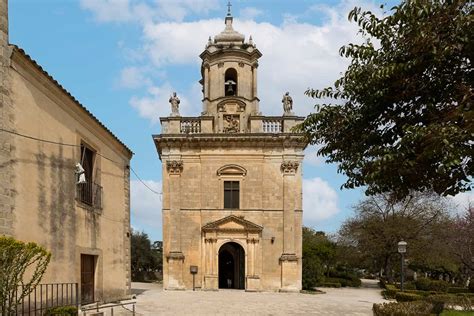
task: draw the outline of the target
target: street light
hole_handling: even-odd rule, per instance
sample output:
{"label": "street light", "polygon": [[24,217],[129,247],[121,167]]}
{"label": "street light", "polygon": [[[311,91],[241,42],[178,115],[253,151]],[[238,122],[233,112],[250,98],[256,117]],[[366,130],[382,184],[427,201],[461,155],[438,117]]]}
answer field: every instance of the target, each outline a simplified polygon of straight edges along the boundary
{"label": "street light", "polygon": [[401,255],[401,291],[404,291],[404,255],[406,252],[407,242],[403,241],[398,242],[398,251]]}

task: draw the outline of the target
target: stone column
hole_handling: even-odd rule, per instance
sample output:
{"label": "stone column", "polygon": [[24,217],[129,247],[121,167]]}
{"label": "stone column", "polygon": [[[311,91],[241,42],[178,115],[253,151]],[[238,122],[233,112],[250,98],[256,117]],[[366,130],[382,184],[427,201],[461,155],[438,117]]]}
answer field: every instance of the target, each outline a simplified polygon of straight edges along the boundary
{"label": "stone column", "polygon": [[169,226],[170,250],[167,255],[168,267],[168,280],[167,289],[171,290],[176,289],[184,289],[183,276],[183,269],[184,255],[181,246],[181,225],[180,202],[181,196],[180,192],[181,184],[181,175],[183,168],[183,162],[180,160],[168,160],[166,163],[167,170],[169,174],[169,197],[170,209]]}
{"label": "stone column", "polygon": [[299,291],[298,278],[298,260],[295,249],[295,212],[297,204],[296,201],[296,184],[297,178],[296,176],[299,165],[299,161],[284,161],[281,165],[281,170],[283,174],[283,253],[280,258],[280,262],[282,270],[281,291]]}
{"label": "stone column", "polygon": [[[14,207],[14,174],[13,170],[14,152],[13,139],[12,135],[5,132],[0,132],[0,188],[2,188],[0,195],[0,235],[13,235]],[[8,15],[8,0],[0,0],[0,128],[8,130],[14,130],[14,118],[13,103],[11,99],[11,85],[10,64],[11,50],[9,46]]]}

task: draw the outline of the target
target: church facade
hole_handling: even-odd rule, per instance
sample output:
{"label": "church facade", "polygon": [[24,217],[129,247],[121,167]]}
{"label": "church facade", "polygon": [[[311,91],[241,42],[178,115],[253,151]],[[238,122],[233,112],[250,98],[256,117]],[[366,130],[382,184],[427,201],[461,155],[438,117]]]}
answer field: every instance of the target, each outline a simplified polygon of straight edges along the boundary
{"label": "church facade", "polygon": [[225,20],[225,30],[208,41],[205,50],[200,55],[202,62],[203,112],[198,117],[182,117],[179,112],[179,96],[173,94],[170,98],[172,112],[169,117],[161,117],[162,134],[152,136],[162,163],[163,185],[163,215],[164,289],[192,289],[215,290],[227,288],[242,289],[249,291],[299,291],[301,287],[302,265],[302,164],[306,143],[301,135],[293,132],[292,128],[304,119],[293,114],[291,98],[287,92],[283,97],[282,116],[265,116],[260,113],[257,86],[258,59],[262,56],[250,36],[247,42],[244,36],[233,29],[233,18],[229,10]]}

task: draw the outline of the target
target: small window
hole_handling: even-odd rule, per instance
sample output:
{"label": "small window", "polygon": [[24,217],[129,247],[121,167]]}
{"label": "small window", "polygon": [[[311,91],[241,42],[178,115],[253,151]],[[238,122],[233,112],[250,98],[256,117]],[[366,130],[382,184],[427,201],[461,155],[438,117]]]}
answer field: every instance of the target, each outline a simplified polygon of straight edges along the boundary
{"label": "small window", "polygon": [[239,181],[224,181],[224,208],[227,209],[239,209],[239,196],[240,198],[239,191]]}

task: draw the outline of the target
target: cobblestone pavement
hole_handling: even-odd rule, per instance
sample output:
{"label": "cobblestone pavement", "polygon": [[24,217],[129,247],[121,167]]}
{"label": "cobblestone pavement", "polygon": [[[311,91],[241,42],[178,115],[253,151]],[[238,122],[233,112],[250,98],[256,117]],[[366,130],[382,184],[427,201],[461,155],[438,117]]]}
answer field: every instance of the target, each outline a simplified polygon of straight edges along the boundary
{"label": "cobblestone pavement", "polygon": [[202,291],[163,291],[159,284],[132,283],[133,292],[137,294],[137,305],[136,310],[138,315],[172,315],[176,316],[187,315],[321,315],[335,315],[339,316],[348,315],[372,315],[372,303],[388,302],[380,296],[381,290],[377,287],[375,281],[364,280],[364,286],[358,289],[350,288],[333,289],[331,288],[323,289],[327,294],[276,293],[266,292],[252,293],[236,290],[221,290],[216,292]]}

